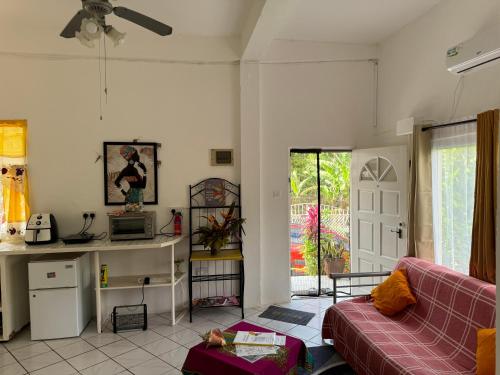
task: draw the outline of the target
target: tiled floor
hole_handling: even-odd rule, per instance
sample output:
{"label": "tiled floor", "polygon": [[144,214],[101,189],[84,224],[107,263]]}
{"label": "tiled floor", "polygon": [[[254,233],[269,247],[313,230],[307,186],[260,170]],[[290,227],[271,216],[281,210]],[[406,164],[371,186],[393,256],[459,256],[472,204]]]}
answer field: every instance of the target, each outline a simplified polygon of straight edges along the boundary
{"label": "tiled floor", "polygon": [[[138,331],[114,334],[107,328],[104,333],[97,334],[94,322],[90,323],[80,337],[60,340],[31,341],[29,328],[25,329],[12,340],[0,345],[0,375],[70,375],[74,374],[97,375],[131,374],[140,375],[170,375],[179,374],[189,348],[201,342],[200,335],[212,328],[226,328],[240,321],[240,309],[205,309],[196,313],[191,324],[185,316],[175,328],[169,325],[168,314],[150,315],[148,323],[149,327],[148,331]],[[320,334],[321,324],[325,311],[332,303],[331,297],[317,299],[294,299],[289,303],[281,306],[316,313],[314,317],[306,327],[257,317],[266,307],[245,310],[246,321],[300,338],[309,346],[323,345]]]}

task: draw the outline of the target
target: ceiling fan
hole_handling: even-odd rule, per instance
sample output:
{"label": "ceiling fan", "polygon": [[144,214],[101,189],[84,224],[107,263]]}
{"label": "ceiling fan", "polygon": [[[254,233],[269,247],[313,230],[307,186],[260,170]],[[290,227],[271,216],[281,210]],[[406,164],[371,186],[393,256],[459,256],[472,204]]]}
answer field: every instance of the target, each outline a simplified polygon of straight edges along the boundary
{"label": "ceiling fan", "polygon": [[76,37],[83,44],[89,47],[93,47],[92,39],[98,39],[103,32],[114,41],[115,45],[121,44],[126,34],[118,32],[112,25],[107,25],[105,17],[113,13],[117,16],[141,26],[162,36],[166,36],[172,34],[172,28],[168,25],[133,10],[120,6],[115,7],[107,0],[82,0],[82,8],[70,21],[59,35],[65,38],[72,38]]}

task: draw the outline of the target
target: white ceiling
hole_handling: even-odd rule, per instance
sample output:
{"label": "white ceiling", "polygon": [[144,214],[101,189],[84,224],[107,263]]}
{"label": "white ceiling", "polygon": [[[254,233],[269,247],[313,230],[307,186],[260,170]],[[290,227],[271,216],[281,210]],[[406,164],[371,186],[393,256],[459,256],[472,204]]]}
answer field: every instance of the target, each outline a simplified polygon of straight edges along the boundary
{"label": "white ceiling", "polygon": [[[267,9],[265,27],[259,31],[270,39],[302,40],[353,43],[377,43],[425,13],[441,0],[268,0],[271,9],[280,9],[278,15]],[[252,16],[265,0],[115,0],[114,4],[128,7],[171,25],[174,30],[174,38],[163,38],[116,16],[108,16],[107,22],[126,34],[128,47],[115,51],[121,53],[154,55],[163,52],[158,50],[173,47],[189,55],[195,47],[183,42],[187,39],[197,40],[196,49],[204,53],[208,51],[211,56],[221,52],[212,48],[216,44],[232,55],[240,52],[235,38],[228,39],[223,37],[239,37],[245,26],[251,24]],[[81,0],[0,0],[0,51],[71,53],[81,53],[81,46],[57,36],[81,6]],[[280,25],[273,29],[271,24]],[[201,37],[214,37],[209,40]],[[261,11],[266,12],[266,7]]]}
{"label": "white ceiling", "polygon": [[326,42],[360,43],[372,44],[380,42],[409,23],[421,16],[437,4],[441,0],[299,0],[296,8],[292,10],[284,26],[276,37],[281,39],[315,41]]}
{"label": "white ceiling", "polygon": [[[143,1],[133,0],[119,0],[112,3],[116,6],[124,6],[157,19],[172,26],[175,34],[217,37],[240,35],[242,26],[252,5],[255,0],[147,0]],[[71,18],[81,7],[81,0],[1,0],[0,22],[18,28],[24,24],[30,25],[30,29],[51,29],[55,32],[59,33]],[[132,32],[141,28],[127,22],[124,22],[115,16],[110,16],[107,23],[120,25],[120,32]]]}

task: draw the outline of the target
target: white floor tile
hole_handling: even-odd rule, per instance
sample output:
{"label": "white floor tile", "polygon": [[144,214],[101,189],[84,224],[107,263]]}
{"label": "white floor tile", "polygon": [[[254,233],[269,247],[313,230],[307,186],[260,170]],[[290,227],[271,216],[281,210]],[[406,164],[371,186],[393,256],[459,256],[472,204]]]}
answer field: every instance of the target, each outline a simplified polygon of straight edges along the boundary
{"label": "white floor tile", "polygon": [[51,349],[49,346],[42,342],[37,342],[35,344],[19,348],[12,351],[11,352],[15,358],[19,361],[20,360],[26,359],[37,355],[45,353],[50,351]]}
{"label": "white floor tile", "polygon": [[166,338],[162,339],[154,342],[143,346],[142,348],[153,354],[157,356],[166,353],[175,349],[179,348],[180,345]]}
{"label": "white floor tile", "polygon": [[189,327],[188,328],[202,335],[208,332],[212,329],[220,329],[221,331],[226,330],[227,326],[212,321],[206,320],[199,323],[193,324]]}
{"label": "white floor tile", "polygon": [[201,337],[198,337],[198,338],[183,345],[184,346],[188,348],[191,348],[199,344],[204,341]]}
{"label": "white floor tile", "polygon": [[119,373],[125,370],[122,366],[110,359],[103,362],[83,370],[80,373],[84,375],[114,375]]}
{"label": "white floor tile", "polygon": [[4,344],[4,345],[8,350],[13,351],[20,348],[29,346],[38,343],[37,341],[31,341],[31,334],[29,329],[24,329],[24,330],[16,334],[14,338]]}
{"label": "white floor tile", "polygon": [[159,357],[164,361],[171,365],[171,366],[176,368],[180,370],[182,367],[186,358],[189,350],[183,347],[179,347],[179,348],[161,355]]}
{"label": "white floor tile", "polygon": [[180,325],[172,326],[166,325],[162,325],[164,326],[154,327],[150,329],[153,330],[153,331],[165,337],[167,337],[173,334],[181,331],[186,329],[186,327]]}
{"label": "white floor tile", "polygon": [[95,348],[94,350],[84,353],[74,357],[67,360],[68,363],[79,371],[105,361],[109,358],[104,354]]}
{"label": "white floor tile", "polygon": [[98,348],[105,345],[118,341],[122,339],[122,337],[116,334],[112,333],[102,333],[89,337],[85,338],[85,342],[86,341],[93,346]]}
{"label": "white floor tile", "polygon": [[310,339],[309,340],[309,341],[314,343],[318,346],[326,345],[323,341],[321,335],[322,334],[318,334],[318,335]]}
{"label": "white floor tile", "polygon": [[290,330],[296,326],[297,325],[289,323],[273,320],[265,326],[268,328],[279,332],[280,332],[284,333]]}
{"label": "white floor tile", "polygon": [[51,340],[46,340],[44,341],[47,345],[53,349],[55,349],[69,345],[74,344],[72,343],[80,342],[82,339],[79,337],[76,337],[72,338],[59,339]]}
{"label": "white floor tile", "polygon": [[101,351],[105,354],[112,358],[132,350],[136,348],[137,346],[126,340],[122,339],[122,340],[109,344],[100,348]]}
{"label": "white floor tile", "polygon": [[76,342],[67,346],[62,347],[55,349],[56,352],[65,359],[67,359],[80,355],[80,354],[94,350],[94,347],[83,340]]}
{"label": "white floor tile", "polygon": [[[45,353],[26,359],[20,361],[20,363],[29,373],[34,371],[62,361],[63,359],[53,351],[48,351],[50,352]],[[1,373],[1,368],[0,371]]]}
{"label": "white floor tile", "polygon": [[136,366],[129,369],[134,375],[162,375],[166,374],[172,370],[171,366],[157,358],[155,358]]}
{"label": "white floor tile", "polygon": [[157,341],[163,338],[164,337],[155,332],[150,330],[146,330],[135,335],[128,337],[127,339],[132,342],[136,345],[141,346]]}
{"label": "white floor tile", "polygon": [[0,344],[0,353],[8,352],[7,351],[7,350],[3,344]]}
{"label": "white floor tile", "polygon": [[200,335],[199,333],[189,329],[186,329],[167,337],[171,340],[179,344],[184,345],[197,339],[201,336]]}
{"label": "white floor tile", "polygon": [[318,335],[321,332],[317,329],[301,325],[297,325],[297,326],[286,332],[288,334],[303,340],[309,340]]}
{"label": "white floor tile", "polygon": [[128,369],[150,360],[154,358],[154,356],[141,348],[138,348],[118,356],[113,359],[125,368]]}
{"label": "white floor tile", "polygon": [[246,317],[246,320],[253,322],[254,324],[261,325],[266,325],[270,323],[272,319],[262,318],[258,316],[262,313],[260,312],[256,314],[251,316]]}
{"label": "white floor tile", "polygon": [[30,373],[32,375],[70,375],[77,374],[77,371],[71,366],[66,362],[63,361],[38,370]]}
{"label": "white floor tile", "polygon": [[0,353],[0,368],[2,367],[16,362],[15,358],[8,352],[6,351]]}
{"label": "white floor tile", "polygon": [[26,372],[24,368],[16,362],[8,365],[1,368],[0,369],[2,375],[22,375],[26,374]]}
{"label": "white floor tile", "polygon": [[241,320],[241,316],[237,316],[227,313],[220,313],[214,316],[210,319],[212,320],[223,325],[229,326],[234,324]]}

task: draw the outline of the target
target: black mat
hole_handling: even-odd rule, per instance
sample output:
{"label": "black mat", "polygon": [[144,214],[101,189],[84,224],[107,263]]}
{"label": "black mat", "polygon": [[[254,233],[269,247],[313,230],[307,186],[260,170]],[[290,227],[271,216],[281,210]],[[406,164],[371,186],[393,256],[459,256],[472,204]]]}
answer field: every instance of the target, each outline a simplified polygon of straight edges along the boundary
{"label": "black mat", "polygon": [[259,315],[259,317],[275,320],[281,321],[294,324],[306,326],[309,322],[315,315],[314,313],[306,312],[298,310],[290,309],[277,306],[269,306],[264,312]]}
{"label": "black mat", "polygon": [[[333,347],[329,345],[323,345],[325,346],[311,347],[307,348],[314,358],[314,362],[313,375],[355,375],[355,372],[351,369],[349,365],[345,364],[339,364],[344,362],[341,357],[337,355]],[[319,370],[328,362],[336,355],[339,365],[328,369],[320,372]],[[299,375],[304,375],[307,373],[303,370],[299,370]],[[336,361],[333,361],[332,366],[334,366]]]}

